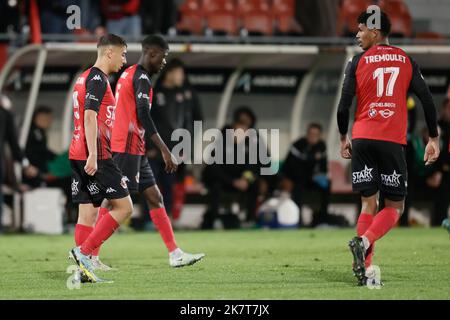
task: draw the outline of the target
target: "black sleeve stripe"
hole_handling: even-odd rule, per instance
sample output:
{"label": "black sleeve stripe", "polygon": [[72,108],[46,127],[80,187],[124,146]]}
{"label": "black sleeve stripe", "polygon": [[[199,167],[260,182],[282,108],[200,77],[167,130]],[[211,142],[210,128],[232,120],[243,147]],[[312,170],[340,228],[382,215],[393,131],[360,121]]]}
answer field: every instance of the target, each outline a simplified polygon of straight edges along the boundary
{"label": "black sleeve stripe", "polygon": [[90,72],[86,80],[86,89],[85,104],[84,106],[85,110],[92,110],[98,113],[107,88],[107,80],[104,75],[104,74],[97,70],[93,68]]}
{"label": "black sleeve stripe", "polygon": [[412,75],[409,90],[415,94],[421,102],[423,110],[424,110],[425,118],[429,133],[430,137],[438,137],[437,114],[436,109],[431,93],[417,64],[410,56],[409,58],[411,63],[412,69]]}
{"label": "black sleeve stripe", "polygon": [[354,56],[348,63],[344,73],[344,78],[340,101],[338,106],[337,119],[339,131],[341,135],[347,134],[348,130],[349,120],[350,113],[349,113],[356,91],[356,71],[361,58],[364,53],[359,54]]}
{"label": "black sleeve stripe", "polygon": [[150,111],[150,95],[151,87],[150,78],[147,73],[142,70],[141,71],[138,65],[135,74],[133,78],[133,83],[135,99],[137,116],[140,122],[144,128],[146,132],[146,134],[150,136],[158,132],[157,131],[151,116]]}

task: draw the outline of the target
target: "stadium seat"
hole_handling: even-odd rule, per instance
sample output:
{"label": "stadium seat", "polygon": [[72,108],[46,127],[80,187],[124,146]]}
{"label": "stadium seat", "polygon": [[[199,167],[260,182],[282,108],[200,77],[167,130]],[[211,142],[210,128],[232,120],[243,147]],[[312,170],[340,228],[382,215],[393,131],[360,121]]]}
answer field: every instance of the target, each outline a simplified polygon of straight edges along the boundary
{"label": "stadium seat", "polygon": [[266,13],[270,13],[270,9],[269,2],[268,0],[238,0],[237,3],[237,10],[239,17],[243,18],[245,15],[257,12],[259,13],[263,12]]}
{"label": "stadium seat", "polygon": [[235,2],[231,0],[203,0],[202,9],[204,16],[205,16],[207,29],[208,29],[214,33],[219,34],[223,33],[230,35],[236,35],[238,30],[238,19],[237,14],[235,10]]}
{"label": "stadium seat", "polygon": [[273,0],[272,7],[272,12],[275,18],[275,21],[277,25],[277,29],[280,33],[285,34],[299,34],[303,32],[301,27],[295,18],[295,0]]}
{"label": "stadium seat", "polygon": [[357,19],[360,14],[367,9],[367,7],[373,4],[371,0],[343,0],[341,5],[338,19],[337,24],[337,36],[354,36],[358,31],[358,26]]}
{"label": "stadium seat", "polygon": [[273,32],[273,17],[269,9],[270,9],[269,2],[266,0],[238,0],[236,10],[239,17],[241,21],[241,26],[244,30],[250,34],[261,35],[265,35],[270,36]]}
{"label": "stadium seat", "polygon": [[238,26],[236,14],[225,11],[218,11],[208,14],[206,17],[206,24],[208,29],[217,34],[223,33],[229,35],[236,35],[238,31]]}
{"label": "stadium seat", "polygon": [[205,15],[207,15],[214,12],[226,12],[233,13],[235,10],[235,1],[231,0],[203,0],[202,5],[202,10]]}
{"label": "stadium seat", "polygon": [[352,192],[352,185],[348,180],[348,175],[344,166],[340,162],[336,161],[329,161],[329,171],[332,183],[331,184],[331,192],[334,194],[347,194]]}
{"label": "stadium seat", "polygon": [[251,12],[244,16],[241,20],[242,26],[249,34],[253,34],[271,36],[273,33],[273,19],[269,13],[259,12]]}
{"label": "stadium seat", "polygon": [[202,34],[204,25],[203,20],[203,13],[201,9],[200,2],[199,0],[186,0],[180,7],[179,11],[180,19],[178,23],[176,24],[176,28],[179,33],[186,33],[198,35]]}
{"label": "stadium seat", "polygon": [[403,0],[381,0],[379,4],[381,10],[385,12],[390,17],[392,26],[391,29],[391,36],[400,36],[411,37],[412,33],[412,19],[406,4],[405,4]]}

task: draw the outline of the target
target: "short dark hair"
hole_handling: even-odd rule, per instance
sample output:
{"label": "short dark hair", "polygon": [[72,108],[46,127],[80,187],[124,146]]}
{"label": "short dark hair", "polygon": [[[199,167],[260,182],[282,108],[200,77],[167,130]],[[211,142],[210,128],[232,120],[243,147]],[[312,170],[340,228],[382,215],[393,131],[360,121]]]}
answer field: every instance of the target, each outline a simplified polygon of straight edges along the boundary
{"label": "short dark hair", "polygon": [[34,112],[33,117],[35,117],[40,114],[45,114],[49,115],[53,114],[53,110],[50,107],[42,105],[37,107]]}
{"label": "short dark hair", "polygon": [[149,47],[154,46],[158,47],[164,50],[168,50],[169,48],[169,46],[167,42],[162,36],[158,35],[149,35],[143,40],[141,44],[142,46],[142,50],[145,51],[149,48]]}
{"label": "short dark hair", "polygon": [[[390,33],[391,29],[391,23],[390,19],[386,13],[382,11],[380,11],[380,30],[383,36],[387,37]],[[372,13],[368,13],[365,11],[359,15],[357,22],[361,24],[363,24],[367,26],[367,20],[374,14]]]}
{"label": "short dark hair", "polygon": [[248,115],[251,119],[252,122],[251,127],[253,128],[256,124],[256,116],[255,114],[250,107],[246,106],[239,106],[233,113],[233,121],[236,122],[240,119],[238,118],[243,114],[244,114]]}
{"label": "short dark hair", "polygon": [[174,58],[170,60],[165,67],[165,71],[168,72],[172,71],[172,70],[180,68],[184,69],[185,67],[184,63],[179,59],[178,58]]}
{"label": "short dark hair", "polygon": [[307,131],[311,130],[312,129],[318,129],[321,133],[322,131],[322,126],[318,123],[310,123],[308,126]]}
{"label": "short dark hair", "polygon": [[103,36],[98,40],[97,47],[98,48],[109,45],[116,46],[123,46],[127,47],[127,45],[124,39],[114,34],[108,34]]}

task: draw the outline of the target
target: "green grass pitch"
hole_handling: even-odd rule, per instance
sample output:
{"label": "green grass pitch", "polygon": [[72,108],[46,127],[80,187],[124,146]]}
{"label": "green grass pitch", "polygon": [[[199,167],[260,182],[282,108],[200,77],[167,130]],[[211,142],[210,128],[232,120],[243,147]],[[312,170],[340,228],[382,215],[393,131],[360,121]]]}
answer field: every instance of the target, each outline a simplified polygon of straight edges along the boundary
{"label": "green grass pitch", "polygon": [[177,242],[185,250],[191,252],[204,252],[208,255],[204,260],[193,266],[173,270],[168,265],[168,257],[164,246],[157,232],[141,233],[120,233],[113,236],[103,247],[102,256],[104,261],[120,269],[114,272],[98,274],[104,278],[114,280],[114,284],[83,284],[80,289],[70,290],[66,287],[68,261],[67,254],[72,245],[73,237],[69,235],[57,236],[9,235],[0,237],[0,264],[2,268],[0,279],[0,299],[450,299],[450,240],[446,230],[436,229],[395,229],[378,243],[374,263],[380,266],[384,287],[371,290],[366,287],[358,287],[351,271],[351,255],[346,244],[353,235],[354,230],[308,230],[274,231],[264,230],[197,232],[176,232]]}

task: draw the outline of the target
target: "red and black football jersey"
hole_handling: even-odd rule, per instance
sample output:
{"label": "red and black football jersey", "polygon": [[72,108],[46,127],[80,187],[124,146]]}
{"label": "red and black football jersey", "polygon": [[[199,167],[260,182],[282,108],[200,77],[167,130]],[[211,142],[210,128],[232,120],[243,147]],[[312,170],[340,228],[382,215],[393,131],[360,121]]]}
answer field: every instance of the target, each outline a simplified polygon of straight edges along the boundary
{"label": "red and black football jersey", "polygon": [[436,113],[431,94],[416,63],[400,48],[387,45],[376,45],[364,52],[355,56],[347,65],[341,99],[338,109],[338,123],[341,134],[346,134],[348,125],[348,112],[353,96],[357,96],[357,105],[352,133],[352,139],[367,139],[387,141],[407,145],[407,99],[408,91],[415,93],[421,100],[431,137],[437,136]]}
{"label": "red and black football jersey", "polygon": [[116,120],[112,135],[112,152],[125,153],[136,155],[144,155],[146,150],[145,141],[146,130],[149,135],[157,131],[156,130],[150,116],[150,112],[153,95],[153,90],[151,85],[150,76],[146,70],[140,64],[135,64],[126,69],[122,74],[116,86],[116,97],[117,101],[116,114]]}
{"label": "red and black football jersey", "polygon": [[106,74],[96,67],[92,67],[84,72],[77,80],[73,92],[74,129],[68,157],[73,160],[86,160],[89,154],[86,141],[84,122],[84,114],[85,110],[93,110],[98,113],[97,120],[98,129],[97,140],[97,156],[98,160],[104,160],[112,157],[110,140],[111,136],[111,130],[114,124],[115,100]]}

